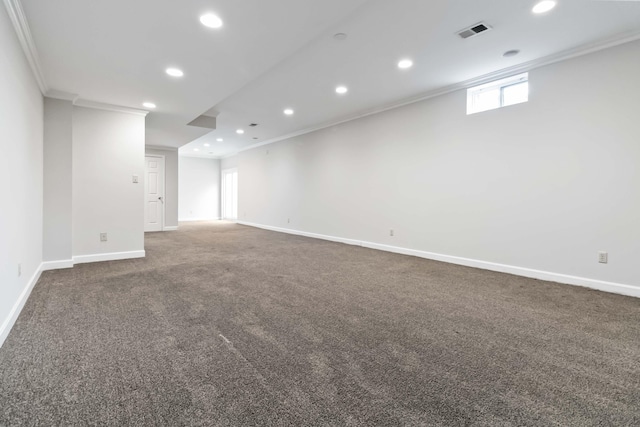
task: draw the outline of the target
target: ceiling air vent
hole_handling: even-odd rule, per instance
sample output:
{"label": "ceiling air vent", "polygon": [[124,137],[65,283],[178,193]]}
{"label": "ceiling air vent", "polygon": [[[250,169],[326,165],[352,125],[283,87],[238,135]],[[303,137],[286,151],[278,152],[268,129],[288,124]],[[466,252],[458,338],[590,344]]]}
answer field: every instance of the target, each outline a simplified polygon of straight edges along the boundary
{"label": "ceiling air vent", "polygon": [[484,23],[479,23],[460,31],[457,33],[461,38],[466,39],[487,31],[492,29],[490,26]]}

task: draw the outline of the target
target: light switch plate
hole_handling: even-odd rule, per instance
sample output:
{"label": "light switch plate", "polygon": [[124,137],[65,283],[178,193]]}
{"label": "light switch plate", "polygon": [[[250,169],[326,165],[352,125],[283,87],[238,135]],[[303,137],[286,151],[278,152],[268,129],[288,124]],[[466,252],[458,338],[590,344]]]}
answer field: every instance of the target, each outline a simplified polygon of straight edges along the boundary
{"label": "light switch plate", "polygon": [[133,183],[136,183],[136,185],[139,181],[139,179],[138,175],[133,175],[133,180],[132,178]]}

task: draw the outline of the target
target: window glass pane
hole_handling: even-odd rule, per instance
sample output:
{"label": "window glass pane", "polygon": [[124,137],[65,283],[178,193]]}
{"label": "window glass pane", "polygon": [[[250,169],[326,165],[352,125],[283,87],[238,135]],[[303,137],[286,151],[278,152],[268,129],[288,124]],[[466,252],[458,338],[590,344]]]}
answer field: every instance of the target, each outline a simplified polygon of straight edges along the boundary
{"label": "window glass pane", "polygon": [[520,83],[504,87],[502,90],[503,104],[501,105],[506,106],[526,102],[528,101],[528,82]]}
{"label": "window glass pane", "polygon": [[500,106],[500,88],[494,88],[477,92],[473,94],[473,112],[479,112],[497,108],[501,107]]}
{"label": "window glass pane", "polygon": [[523,73],[518,75],[512,76],[502,79],[493,81],[467,89],[467,114],[472,114],[528,101],[528,94],[529,90],[528,79],[528,73]]}

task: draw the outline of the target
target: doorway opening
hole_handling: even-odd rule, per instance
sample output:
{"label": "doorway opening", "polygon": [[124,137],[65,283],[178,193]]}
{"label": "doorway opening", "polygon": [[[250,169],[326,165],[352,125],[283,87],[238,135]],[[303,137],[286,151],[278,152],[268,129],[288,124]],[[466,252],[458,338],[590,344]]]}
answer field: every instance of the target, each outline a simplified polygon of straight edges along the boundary
{"label": "doorway opening", "polygon": [[222,218],[226,220],[237,220],[238,204],[238,175],[237,168],[233,168],[231,169],[226,169],[222,170]]}

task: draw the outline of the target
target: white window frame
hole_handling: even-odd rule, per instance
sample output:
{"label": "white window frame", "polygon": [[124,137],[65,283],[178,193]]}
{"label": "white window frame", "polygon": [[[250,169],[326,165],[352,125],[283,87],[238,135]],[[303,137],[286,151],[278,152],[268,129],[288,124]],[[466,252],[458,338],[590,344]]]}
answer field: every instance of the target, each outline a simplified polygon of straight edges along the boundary
{"label": "white window frame", "polygon": [[[528,73],[523,73],[512,76],[480,85],[467,89],[467,115],[478,113],[517,104],[517,103],[505,105],[504,102],[504,89],[519,84],[528,83]],[[499,90],[499,106],[488,108],[483,108],[477,105],[476,102],[478,96],[489,91],[493,91],[495,90]],[[519,103],[528,102],[528,93],[527,95],[527,99]]]}

